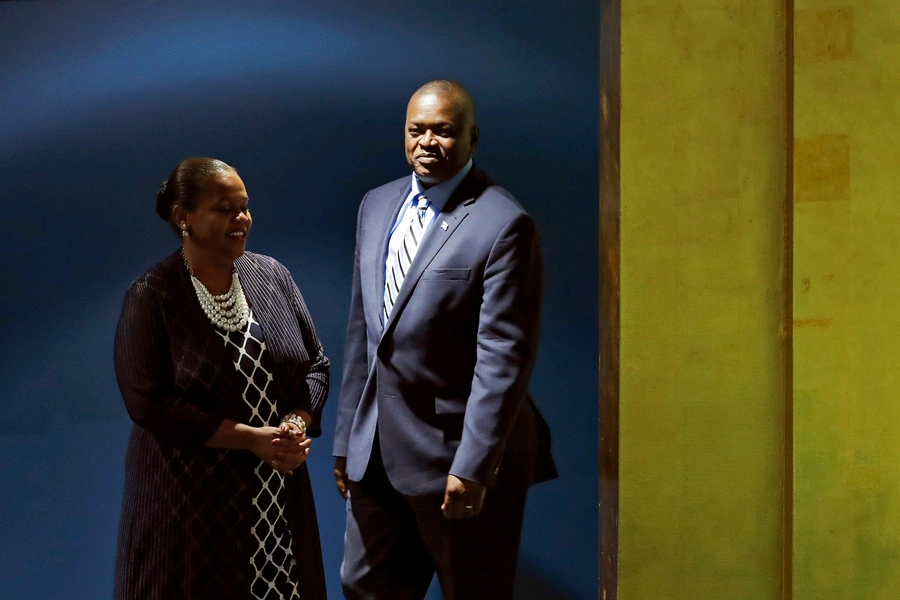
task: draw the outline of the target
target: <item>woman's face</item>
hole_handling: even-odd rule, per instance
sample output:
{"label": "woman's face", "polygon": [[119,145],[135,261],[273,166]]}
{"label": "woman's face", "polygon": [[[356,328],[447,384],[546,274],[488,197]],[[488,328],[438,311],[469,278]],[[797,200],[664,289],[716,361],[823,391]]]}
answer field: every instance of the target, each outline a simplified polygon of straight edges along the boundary
{"label": "woman's face", "polygon": [[185,240],[185,244],[191,244],[212,256],[219,256],[234,261],[243,254],[247,236],[252,224],[252,219],[248,207],[248,197],[244,184],[234,170],[221,172],[210,185],[206,193],[198,199],[195,208],[186,214],[185,221],[190,235]]}

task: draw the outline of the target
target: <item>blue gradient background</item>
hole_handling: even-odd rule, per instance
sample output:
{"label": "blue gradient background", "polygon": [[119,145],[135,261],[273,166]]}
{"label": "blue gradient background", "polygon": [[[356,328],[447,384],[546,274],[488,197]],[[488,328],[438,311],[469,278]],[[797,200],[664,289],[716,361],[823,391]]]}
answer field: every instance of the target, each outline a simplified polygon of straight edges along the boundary
{"label": "blue gradient background", "polygon": [[418,85],[437,76],[461,81],[477,99],[482,138],[476,157],[480,166],[513,192],[538,222],[545,249],[546,279],[542,344],[532,388],[553,432],[553,447],[562,478],[532,489],[522,543],[519,598],[597,598],[597,262],[599,2],[469,1],[419,3],[133,2],[0,2],[0,185],[5,238],[0,303],[0,597],[13,599],[110,598],[123,474],[123,454],[130,425],[115,384],[111,354],[113,333],[127,284],[178,246],[153,209],[155,189],[179,160],[196,154],[218,157],[237,167],[250,193],[255,225],[247,248],[275,256],[289,267],[305,296],[333,366],[333,384],[322,436],[310,460],[330,595],[341,598],[338,576],[343,534],[343,504],[332,486],[330,447],[340,377],[357,206],[365,190],[407,173],[401,141],[405,102]]}

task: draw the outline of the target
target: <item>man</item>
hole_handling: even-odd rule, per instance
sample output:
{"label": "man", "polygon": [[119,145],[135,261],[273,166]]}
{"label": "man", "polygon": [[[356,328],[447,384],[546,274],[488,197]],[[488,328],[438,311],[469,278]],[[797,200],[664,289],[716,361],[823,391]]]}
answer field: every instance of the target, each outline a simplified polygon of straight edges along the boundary
{"label": "man", "polygon": [[507,191],[496,185],[471,162],[479,137],[473,99],[459,84],[443,80],[430,82],[415,92],[408,105],[405,132],[406,158],[415,173],[368,192],[359,209],[351,304],[334,448],[337,488],[348,501],[342,583],[347,599],[423,599],[436,570],[445,599],[463,600],[512,598],[527,487],[557,476],[550,452],[549,430],[526,392],[538,344],[542,272],[539,245],[534,222]]}

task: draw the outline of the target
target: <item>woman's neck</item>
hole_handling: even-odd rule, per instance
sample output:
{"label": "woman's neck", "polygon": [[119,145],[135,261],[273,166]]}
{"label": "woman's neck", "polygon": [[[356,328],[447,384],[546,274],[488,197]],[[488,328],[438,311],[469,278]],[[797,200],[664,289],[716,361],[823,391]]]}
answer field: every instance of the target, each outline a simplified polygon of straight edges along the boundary
{"label": "woman's neck", "polygon": [[207,289],[212,295],[219,295],[227,293],[231,285],[234,263],[230,258],[219,255],[213,256],[201,249],[185,244],[183,250],[185,259],[192,273]]}

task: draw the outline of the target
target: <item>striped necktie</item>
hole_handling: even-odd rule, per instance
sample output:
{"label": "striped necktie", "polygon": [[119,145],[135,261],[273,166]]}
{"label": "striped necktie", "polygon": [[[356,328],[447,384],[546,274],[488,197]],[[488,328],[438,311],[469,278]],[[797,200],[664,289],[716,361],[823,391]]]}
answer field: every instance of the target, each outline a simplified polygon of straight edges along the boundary
{"label": "striped necktie", "polygon": [[400,226],[406,229],[402,242],[387,264],[383,306],[383,323],[387,322],[402,285],[415,256],[425,230],[425,214],[429,201],[421,193],[412,198],[416,205],[416,209],[408,214]]}

